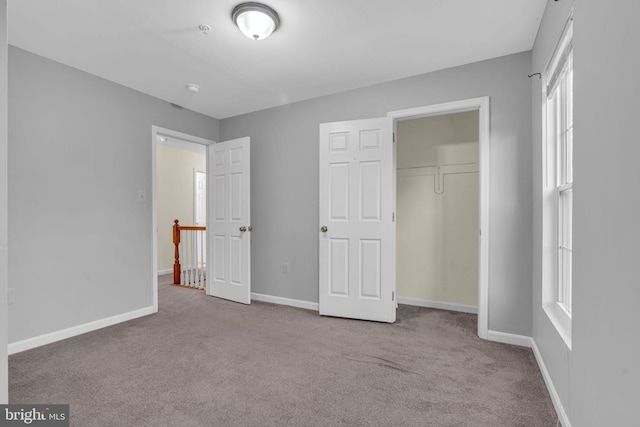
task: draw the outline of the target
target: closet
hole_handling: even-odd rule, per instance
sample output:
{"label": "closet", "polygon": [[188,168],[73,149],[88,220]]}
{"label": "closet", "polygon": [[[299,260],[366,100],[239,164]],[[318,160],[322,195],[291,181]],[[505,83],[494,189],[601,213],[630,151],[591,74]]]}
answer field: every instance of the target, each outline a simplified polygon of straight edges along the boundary
{"label": "closet", "polygon": [[398,302],[473,312],[478,304],[479,206],[478,157],[478,111],[472,111],[401,121],[397,122],[397,250],[397,287]]}

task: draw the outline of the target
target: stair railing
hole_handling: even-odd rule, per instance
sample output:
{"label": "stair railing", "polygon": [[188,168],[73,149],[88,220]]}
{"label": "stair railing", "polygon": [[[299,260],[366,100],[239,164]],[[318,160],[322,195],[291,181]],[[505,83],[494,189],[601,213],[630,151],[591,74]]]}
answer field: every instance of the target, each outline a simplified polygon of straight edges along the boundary
{"label": "stair railing", "polygon": [[175,218],[173,228],[173,241],[175,249],[174,254],[175,258],[173,270],[173,281],[174,285],[204,290],[206,287],[206,226],[181,226],[178,219]]}

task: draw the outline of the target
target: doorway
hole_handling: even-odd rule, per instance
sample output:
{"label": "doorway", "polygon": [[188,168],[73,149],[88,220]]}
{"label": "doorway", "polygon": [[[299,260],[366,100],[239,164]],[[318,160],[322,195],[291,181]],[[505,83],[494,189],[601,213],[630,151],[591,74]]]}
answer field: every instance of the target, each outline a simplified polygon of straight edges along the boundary
{"label": "doorway", "polygon": [[[172,227],[174,219],[179,219],[182,225],[195,225],[190,223],[197,218],[197,203],[198,189],[194,187],[197,183],[197,171],[204,172],[206,178],[207,164],[207,147],[215,142],[209,140],[163,128],[152,126],[152,195],[153,275],[153,304],[154,312],[158,312],[158,274],[169,274],[173,272],[174,255],[172,237]],[[206,200],[206,185],[204,195],[200,194]]]}
{"label": "doorway", "polygon": [[[488,340],[488,305],[489,283],[489,258],[490,190],[490,97],[484,97],[476,98],[389,112],[387,116],[394,119],[394,127],[396,131],[399,121],[409,120],[468,112],[477,111],[478,117],[478,154],[477,163],[478,185],[478,248],[477,293],[478,337]],[[442,191],[442,185],[436,185],[437,191]]]}
{"label": "doorway", "polygon": [[[206,215],[208,227],[204,244],[206,256],[205,291],[208,295],[246,304],[251,303],[251,278],[250,261],[251,257],[250,188],[250,137],[245,137],[217,143],[213,141],[152,125],[152,294],[153,312],[158,312],[158,235],[160,231],[158,219],[158,145],[171,140],[205,147],[206,195]],[[190,221],[195,217],[193,212],[187,217]],[[188,191],[190,197],[194,195],[194,190]],[[191,169],[189,180],[194,181]],[[189,205],[193,208],[195,204],[192,199]]]}
{"label": "doorway", "polygon": [[478,111],[478,147],[477,170],[479,183],[478,232],[478,337],[488,340],[489,228],[489,150],[490,146],[489,119],[489,97],[477,98],[390,112],[383,118],[319,124],[320,174],[319,217],[319,306],[321,315],[390,322],[395,322],[396,286],[396,155],[395,132],[399,121],[438,115]]}
{"label": "doorway", "polygon": [[396,282],[398,303],[477,314],[478,299],[479,209],[478,159],[479,119],[478,110],[397,121],[396,127],[397,160],[396,167],[397,196],[396,253]]}

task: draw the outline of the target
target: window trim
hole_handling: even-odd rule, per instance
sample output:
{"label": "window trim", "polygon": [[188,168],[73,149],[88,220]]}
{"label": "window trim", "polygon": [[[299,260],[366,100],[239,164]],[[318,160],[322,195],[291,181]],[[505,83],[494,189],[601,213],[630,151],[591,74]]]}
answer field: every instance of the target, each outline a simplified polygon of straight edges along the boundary
{"label": "window trim", "polygon": [[543,222],[542,227],[543,232],[542,241],[542,308],[570,350],[571,346],[571,314],[567,307],[561,301],[560,294],[560,229],[561,225],[560,208],[560,193],[568,190],[573,191],[573,180],[557,186],[561,153],[559,152],[560,144],[556,135],[551,133],[551,126],[556,130],[555,121],[550,120],[549,111],[553,99],[556,103],[555,97],[549,98],[564,78],[564,71],[568,61],[572,61],[573,37],[573,19],[572,14],[566,23],[558,43],[543,74],[542,97],[542,130],[543,134],[542,161],[543,180],[542,187],[542,218]]}

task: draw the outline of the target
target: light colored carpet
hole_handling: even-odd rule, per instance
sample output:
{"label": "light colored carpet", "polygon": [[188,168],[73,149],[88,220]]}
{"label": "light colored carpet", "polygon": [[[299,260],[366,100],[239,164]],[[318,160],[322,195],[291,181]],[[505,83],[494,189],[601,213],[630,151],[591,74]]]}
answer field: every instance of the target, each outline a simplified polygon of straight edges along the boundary
{"label": "light colored carpet", "polygon": [[531,350],[480,340],[476,335],[475,315],[407,306],[398,308],[398,321],[393,325],[318,316],[316,312],[259,302],[246,306],[209,297],[200,291],[175,287],[163,283],[160,287],[160,313],[10,356],[10,403],[69,403],[72,426],[413,426],[528,426],[555,427],[558,420]]}

